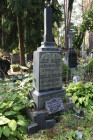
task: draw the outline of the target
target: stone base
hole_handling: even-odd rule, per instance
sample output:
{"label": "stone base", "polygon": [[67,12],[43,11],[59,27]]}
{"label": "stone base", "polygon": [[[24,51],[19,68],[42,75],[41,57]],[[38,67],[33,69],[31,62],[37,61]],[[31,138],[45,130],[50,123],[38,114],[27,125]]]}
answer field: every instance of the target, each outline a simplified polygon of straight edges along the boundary
{"label": "stone base", "polygon": [[56,123],[56,121],[53,116],[60,116],[60,115],[68,110],[72,110],[73,108],[73,103],[68,103],[64,104],[64,110],[63,110],[58,113],[53,114],[55,115],[49,115],[47,110],[33,111],[29,110],[31,109],[26,109],[26,115],[28,118],[29,119],[34,123],[32,124],[27,127],[28,132],[28,136],[29,135],[36,133],[40,130],[45,129],[49,129],[54,127]]}
{"label": "stone base", "polygon": [[54,98],[61,98],[63,102],[65,100],[65,96],[66,92],[65,89],[59,89],[61,90],[56,90],[43,92],[39,92],[35,90],[35,91],[32,92],[34,93],[31,93],[32,98],[34,101],[36,105],[37,110],[40,110],[45,109],[45,105],[46,101],[51,99]]}

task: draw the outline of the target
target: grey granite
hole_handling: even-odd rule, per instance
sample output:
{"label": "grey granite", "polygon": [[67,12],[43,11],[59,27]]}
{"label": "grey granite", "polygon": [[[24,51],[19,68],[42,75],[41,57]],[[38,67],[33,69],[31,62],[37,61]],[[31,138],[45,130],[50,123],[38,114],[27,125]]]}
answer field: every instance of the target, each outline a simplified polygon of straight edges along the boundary
{"label": "grey granite", "polygon": [[54,98],[61,98],[63,102],[65,99],[65,95],[66,93],[65,89],[61,89],[59,90],[55,90],[43,92],[39,92],[35,90],[34,92],[33,90],[32,97],[36,105],[38,111],[39,110],[45,109],[45,105],[46,101],[51,99]]}
{"label": "grey granite", "polygon": [[52,30],[52,8],[50,7],[48,7],[44,9],[44,42],[52,42],[53,41]]}
{"label": "grey granite", "polygon": [[66,65],[67,65],[72,68],[77,67],[77,55],[74,50],[73,48],[69,48],[65,56],[65,61]]}
{"label": "grey granite", "polygon": [[39,92],[48,91],[52,90],[61,89],[62,87],[62,61],[61,52],[59,51],[53,51],[55,52],[50,51],[44,52],[46,51],[35,51],[34,54],[34,64],[33,69],[34,79],[33,84],[35,89]]}
{"label": "grey granite", "polygon": [[48,109],[48,113],[51,114],[58,112],[64,109],[64,106],[61,98],[53,98],[51,99],[47,101],[46,100],[45,107],[47,111]]}
{"label": "grey granite", "polygon": [[49,129],[54,127],[56,123],[56,120],[54,119],[49,119],[51,120],[46,120],[46,129]]}
{"label": "grey granite", "polygon": [[27,128],[28,135],[30,135],[38,132],[39,130],[38,124],[36,123],[29,125]]}

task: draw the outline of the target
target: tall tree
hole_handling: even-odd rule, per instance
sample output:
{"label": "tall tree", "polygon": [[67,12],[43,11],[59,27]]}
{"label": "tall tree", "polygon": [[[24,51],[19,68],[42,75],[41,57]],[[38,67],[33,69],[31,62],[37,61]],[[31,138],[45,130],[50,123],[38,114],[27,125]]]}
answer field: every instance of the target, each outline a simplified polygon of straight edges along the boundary
{"label": "tall tree", "polygon": [[[44,5],[44,1],[42,0],[34,0],[36,1],[30,0],[4,0],[7,1],[7,6],[6,18],[3,24],[4,31],[7,31],[6,34],[7,35],[6,42],[4,46],[5,49],[9,51],[11,51],[18,46],[16,45],[19,44],[20,54],[21,57],[20,58],[21,65],[25,65],[24,52],[25,54],[24,41],[24,28],[25,26],[26,34],[26,48],[27,52],[30,52],[34,50],[38,47],[40,46],[41,42],[43,39],[43,26]],[[56,21],[58,25],[59,25],[62,15],[61,7],[59,5],[58,0],[55,0],[55,4],[53,0],[53,4],[52,6],[53,10],[53,23]]]}
{"label": "tall tree", "polygon": [[64,12],[65,26],[65,47],[67,51],[69,43],[68,35],[70,31],[70,29],[71,17],[73,6],[74,0],[64,0]]}

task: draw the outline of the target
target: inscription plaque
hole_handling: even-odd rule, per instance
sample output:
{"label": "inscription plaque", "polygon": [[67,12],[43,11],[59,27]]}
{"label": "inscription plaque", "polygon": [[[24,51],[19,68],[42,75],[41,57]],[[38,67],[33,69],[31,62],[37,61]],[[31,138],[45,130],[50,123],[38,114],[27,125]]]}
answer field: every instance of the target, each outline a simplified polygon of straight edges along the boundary
{"label": "inscription plaque", "polygon": [[53,98],[49,100],[48,100],[45,105],[45,107],[48,111],[49,114],[55,113],[64,109],[64,106],[61,98]]}
{"label": "inscription plaque", "polygon": [[62,60],[61,55],[60,53],[56,53],[52,52],[54,53],[50,52],[52,53],[45,53],[40,56],[40,67],[39,65],[40,69],[40,74],[39,72],[40,78],[39,80],[40,84],[40,89],[41,91],[45,90],[49,91],[47,90],[60,89],[62,88]]}

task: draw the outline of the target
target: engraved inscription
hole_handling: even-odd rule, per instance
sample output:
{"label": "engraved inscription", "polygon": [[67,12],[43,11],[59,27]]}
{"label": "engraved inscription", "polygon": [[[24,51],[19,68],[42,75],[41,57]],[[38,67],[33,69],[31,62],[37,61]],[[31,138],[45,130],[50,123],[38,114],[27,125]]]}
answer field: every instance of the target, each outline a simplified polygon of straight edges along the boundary
{"label": "engraved inscription", "polygon": [[47,101],[45,107],[48,111],[49,114],[55,113],[64,109],[64,106],[61,98],[52,98],[52,99]]}
{"label": "engraved inscription", "polygon": [[61,54],[59,53],[45,53],[41,55],[40,60],[40,89],[41,91],[46,90],[60,89],[62,86],[62,61]]}

